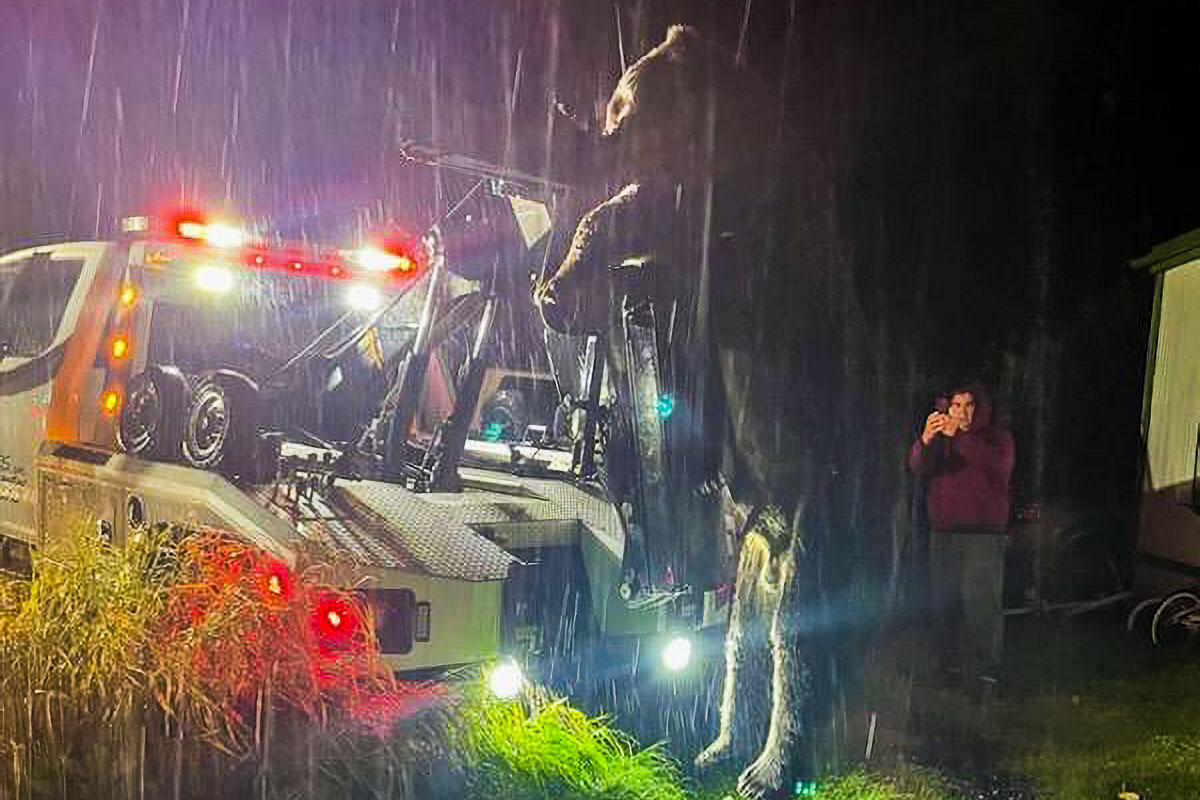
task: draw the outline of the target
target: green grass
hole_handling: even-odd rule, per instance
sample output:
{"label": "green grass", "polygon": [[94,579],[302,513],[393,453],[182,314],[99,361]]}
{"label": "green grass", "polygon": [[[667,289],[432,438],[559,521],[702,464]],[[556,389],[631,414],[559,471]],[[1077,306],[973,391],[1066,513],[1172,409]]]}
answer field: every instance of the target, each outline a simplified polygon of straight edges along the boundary
{"label": "green grass", "polygon": [[[842,775],[827,777],[806,787],[795,796],[794,800],[962,800],[945,778],[934,770],[905,764],[883,771],[859,768]],[[725,800],[739,797],[735,790],[736,776],[730,776],[714,785],[705,785],[695,794],[696,800]]]}
{"label": "green grass", "polygon": [[844,776],[834,778],[819,786],[817,794],[812,795],[820,800],[958,800],[959,795],[955,794],[943,777],[931,770],[909,766],[890,774],[885,774],[857,771]]}
{"label": "green grass", "polygon": [[532,695],[517,701],[501,702],[475,697],[465,706],[464,745],[473,796],[499,800],[524,800],[534,798],[562,798],[572,800],[685,800],[690,796],[683,784],[677,764],[658,746],[642,748],[630,737],[608,725],[604,719],[590,716],[563,701]]}
{"label": "green grass", "polygon": [[[467,760],[471,796],[491,800],[525,800],[559,798],[570,800],[716,800],[736,797],[734,776],[698,788],[683,777],[678,765],[658,746],[641,748],[630,737],[610,727],[603,717],[591,717],[562,700],[532,694],[518,701],[496,702],[477,694],[466,703],[462,748]],[[959,800],[945,779],[932,770],[907,766],[886,774],[859,770],[822,781],[798,797],[817,800]]]}
{"label": "green grass", "polygon": [[1002,714],[1000,738],[1009,750],[1013,767],[1033,777],[1045,791],[1046,800],[1068,800],[1116,797],[1121,790],[1135,791],[1144,800],[1169,800],[1200,797],[1200,664],[1176,663],[1153,667],[1136,676],[1081,682],[1059,695],[1040,694],[1015,703]]}

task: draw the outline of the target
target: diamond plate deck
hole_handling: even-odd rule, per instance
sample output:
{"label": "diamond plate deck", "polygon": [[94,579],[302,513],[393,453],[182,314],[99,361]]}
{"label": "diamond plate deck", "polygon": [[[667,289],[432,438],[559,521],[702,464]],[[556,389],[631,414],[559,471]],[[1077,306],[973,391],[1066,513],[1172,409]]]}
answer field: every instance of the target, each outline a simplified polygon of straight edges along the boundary
{"label": "diamond plate deck", "polygon": [[298,502],[276,496],[265,486],[254,494],[282,518],[295,514],[304,535],[319,539],[366,565],[415,571],[434,576],[469,581],[504,580],[516,558],[475,529],[553,521],[576,521],[620,564],[623,548],[621,521],[615,508],[602,497],[563,481],[520,477],[483,470],[462,469],[463,481],[476,486],[491,486],[501,491],[470,488],[458,493],[415,493],[397,485],[372,481],[340,482],[324,500],[318,497]]}

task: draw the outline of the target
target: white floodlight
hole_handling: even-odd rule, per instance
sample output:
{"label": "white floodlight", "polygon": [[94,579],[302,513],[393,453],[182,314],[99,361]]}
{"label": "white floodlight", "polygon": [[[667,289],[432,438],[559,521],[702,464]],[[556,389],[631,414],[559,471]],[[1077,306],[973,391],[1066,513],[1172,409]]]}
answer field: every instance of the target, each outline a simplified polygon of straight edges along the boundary
{"label": "white floodlight", "polygon": [[667,642],[662,652],[662,657],[664,665],[673,672],[679,672],[686,668],[690,662],[692,654],[692,643],[690,639],[684,636],[676,636]]}
{"label": "white floodlight", "polygon": [[489,688],[494,696],[500,699],[507,700],[515,698],[521,691],[524,685],[524,678],[520,668],[515,662],[507,661],[494,666],[489,676],[488,681]]}
{"label": "white floodlight", "polygon": [[224,294],[230,291],[235,283],[235,279],[232,271],[225,267],[217,265],[205,265],[197,268],[193,274],[194,283],[201,290],[215,294]]}

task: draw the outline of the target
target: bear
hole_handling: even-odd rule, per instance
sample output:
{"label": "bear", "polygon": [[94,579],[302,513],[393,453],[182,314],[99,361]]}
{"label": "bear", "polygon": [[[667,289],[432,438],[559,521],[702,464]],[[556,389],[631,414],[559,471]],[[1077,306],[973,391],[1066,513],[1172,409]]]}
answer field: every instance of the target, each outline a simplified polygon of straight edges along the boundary
{"label": "bear", "polygon": [[[855,416],[862,414],[864,337],[827,201],[832,180],[823,159],[797,145],[764,83],[687,25],[673,25],[661,42],[624,70],[607,104],[602,137],[618,190],[581,216],[563,261],[551,277],[534,285],[533,297],[546,325],[563,333],[600,330],[612,325],[613,266],[630,261],[655,265],[648,293],[655,298],[687,298],[692,314],[691,365],[715,384],[723,445],[707,465],[704,485],[719,495],[723,519],[733,531],[712,530],[713,538],[732,532],[741,540],[727,637],[718,735],[694,760],[702,771],[737,757],[754,758],[737,780],[740,793],[753,797],[769,796],[809,776],[815,664],[824,658],[819,630],[828,630],[828,592],[827,545],[864,486],[847,487],[849,449],[842,445]],[[764,693],[770,697],[766,721],[755,712]]]}

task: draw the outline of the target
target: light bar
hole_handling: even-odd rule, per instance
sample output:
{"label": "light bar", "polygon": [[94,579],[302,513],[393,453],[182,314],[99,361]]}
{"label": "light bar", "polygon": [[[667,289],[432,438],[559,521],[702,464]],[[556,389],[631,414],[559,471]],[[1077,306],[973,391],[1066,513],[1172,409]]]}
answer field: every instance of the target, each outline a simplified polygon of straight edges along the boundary
{"label": "light bar", "polygon": [[405,257],[392,254],[375,247],[366,247],[353,252],[353,258],[356,264],[365,269],[374,272],[385,272],[401,268],[403,262],[412,262]]}
{"label": "light bar", "polygon": [[236,248],[245,245],[248,239],[247,234],[240,228],[232,224],[220,221],[205,222],[197,218],[188,217],[178,219],[174,225],[174,231],[182,238],[206,243],[210,246],[220,248]]}
{"label": "light bar", "polygon": [[206,226],[201,222],[190,220],[186,220],[179,223],[176,228],[179,235],[184,238],[196,240],[202,240],[205,238]]}
{"label": "light bar", "polygon": [[224,248],[235,248],[244,245],[247,239],[245,232],[235,226],[221,222],[213,222],[205,226],[204,239],[210,246]]}

